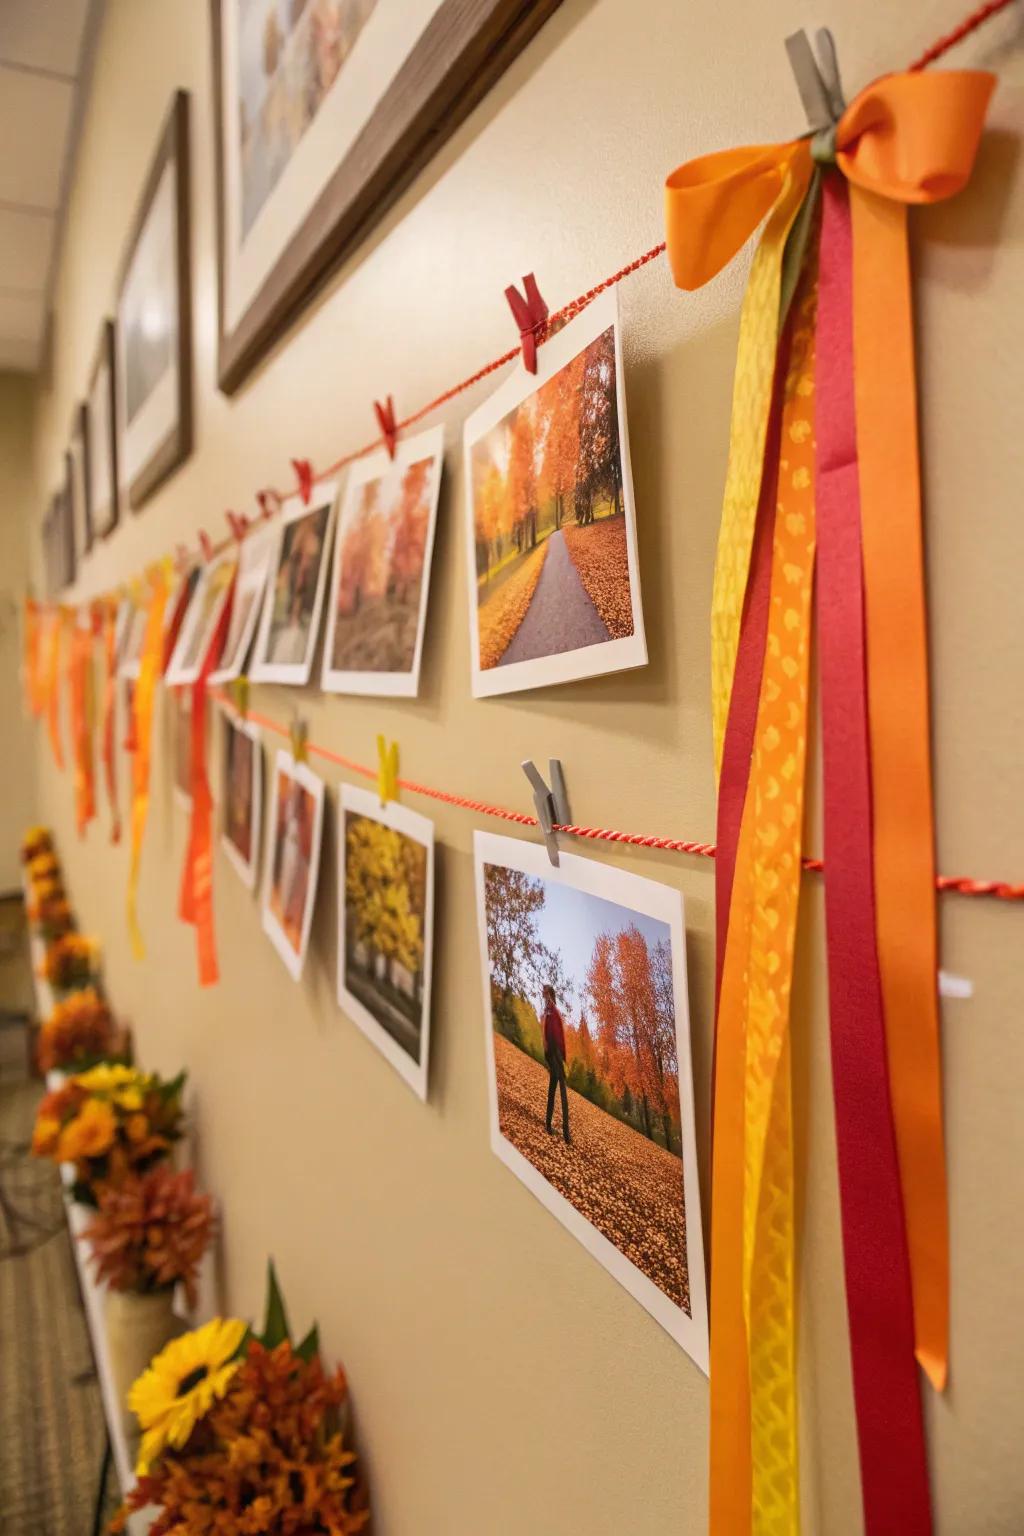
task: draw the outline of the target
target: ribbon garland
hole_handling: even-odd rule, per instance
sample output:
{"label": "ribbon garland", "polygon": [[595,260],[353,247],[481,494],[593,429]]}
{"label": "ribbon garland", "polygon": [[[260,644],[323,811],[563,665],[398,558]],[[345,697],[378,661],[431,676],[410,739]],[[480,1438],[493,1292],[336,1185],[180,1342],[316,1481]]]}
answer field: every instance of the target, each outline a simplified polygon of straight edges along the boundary
{"label": "ribbon garland", "polygon": [[103,686],[101,755],[108,802],[111,814],[111,842],[116,845],[121,841],[121,822],[117,791],[115,739],[117,672],[117,602],[108,599],[101,606],[101,627],[103,646]]}
{"label": "ribbon garland", "polygon": [[[666,186],[667,247],[677,285],[699,287],[733,257],[768,213],[741,316],[728,472],[712,604],[712,702],[719,795],[718,937],[712,1193],[711,1528],[718,1535],[798,1532],[792,1150],[788,1017],[799,879],[815,526],[817,517],[825,775],[827,945],[844,1246],[866,1531],[928,1532],[932,1524],[914,1351],[938,1388],[945,1381],[948,1321],[946,1208],[936,1001],[935,888],[912,336],[904,204],[949,197],[968,179],[994,80],[981,72],[888,75],[842,110],[837,73],[818,93],[837,120],[806,141],[713,154],[678,168]],[[787,210],[788,247],[778,268],[781,211],[793,186],[807,199],[799,218]],[[814,260],[820,264],[821,311],[812,322]],[[788,292],[799,280],[794,324],[783,328]],[[818,187],[825,201],[820,236],[812,235]],[[862,545],[858,456],[864,477]]]}
{"label": "ribbon garland", "polygon": [[96,814],[92,736],[94,713],[93,676],[93,649],[94,633],[92,616],[89,612],[84,623],[79,620],[73,623],[69,662],[69,695],[71,740],[74,775],[74,793],[76,824],[79,837],[84,836],[86,827]]}
{"label": "ribbon garland", "polygon": [[151,588],[138,675],[132,699],[132,793],[130,831],[131,836],[129,874],[127,897],[127,922],[133,955],[138,960],[145,959],[145,947],[137,917],[137,892],[142,843],[148,814],[152,732],[156,686],[162,671],[165,614],[169,591],[169,572],[166,562],[157,566],[151,576]]}

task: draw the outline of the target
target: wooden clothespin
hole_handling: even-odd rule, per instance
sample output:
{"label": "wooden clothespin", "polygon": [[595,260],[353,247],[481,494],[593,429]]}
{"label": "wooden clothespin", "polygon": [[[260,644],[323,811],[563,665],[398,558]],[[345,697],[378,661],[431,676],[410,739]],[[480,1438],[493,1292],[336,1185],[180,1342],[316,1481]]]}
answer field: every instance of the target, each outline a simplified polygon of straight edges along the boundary
{"label": "wooden clothespin", "polygon": [[377,738],[378,760],[378,792],[382,807],[398,799],[398,777],[399,755],[398,745],[395,740],[388,744],[383,734],[379,734]]}
{"label": "wooden clothespin", "polygon": [[544,337],[549,311],[546,303],[541,295],[533,272],[523,278],[523,294],[513,284],[506,288],[505,295],[520,333],[523,366],[530,374],[537,374],[537,345]]}
{"label": "wooden clothespin", "polygon": [[250,690],[249,678],[244,674],[232,679],[229,686],[238,718],[244,721],[248,717]]}
{"label": "wooden clothespin", "polygon": [[531,759],[523,761],[521,766],[531,785],[538,822],[544,837],[550,862],[555,866],[559,866],[559,851],[555,827],[568,825],[570,816],[566,784],[560,759],[549,759],[550,788]]}
{"label": "wooden clothespin", "polygon": [[393,398],[389,393],[384,404],[378,401],[374,401],[374,409],[388,455],[393,460],[396,454],[397,438],[397,429],[394,409]]}
{"label": "wooden clothespin", "polygon": [[309,460],[303,459],[292,459],[291,463],[296,475],[298,492],[304,505],[308,505],[311,499],[313,484],[313,469]]}
{"label": "wooden clothespin", "polygon": [[293,719],[290,729],[290,739],[292,756],[295,763],[306,763],[308,759],[308,723],[302,718],[297,716]]}

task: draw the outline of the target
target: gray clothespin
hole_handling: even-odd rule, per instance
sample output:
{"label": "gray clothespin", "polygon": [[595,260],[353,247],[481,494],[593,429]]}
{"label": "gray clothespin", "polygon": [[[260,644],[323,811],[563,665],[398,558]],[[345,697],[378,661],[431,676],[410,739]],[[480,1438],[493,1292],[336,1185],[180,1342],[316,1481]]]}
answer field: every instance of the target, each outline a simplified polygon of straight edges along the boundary
{"label": "gray clothespin", "polygon": [[820,28],[816,34],[817,58],[805,31],[801,30],[786,38],[785,45],[812,136],[812,154],[818,162],[835,160],[835,129],[845,106],[834,41],[828,29]]}
{"label": "gray clothespin", "polygon": [[560,759],[549,759],[550,789],[532,760],[523,761],[521,766],[531,785],[539,825],[544,836],[549,858],[553,865],[559,866],[559,853],[555,825],[568,825],[570,815],[566,784]]}

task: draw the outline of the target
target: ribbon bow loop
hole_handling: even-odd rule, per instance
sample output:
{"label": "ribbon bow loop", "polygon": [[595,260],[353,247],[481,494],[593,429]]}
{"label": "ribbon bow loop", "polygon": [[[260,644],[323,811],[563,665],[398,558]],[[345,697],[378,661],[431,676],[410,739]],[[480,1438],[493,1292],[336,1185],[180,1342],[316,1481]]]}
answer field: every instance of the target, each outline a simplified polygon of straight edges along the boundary
{"label": "ribbon bow loop", "polygon": [[809,180],[811,158],[805,141],[784,144],[755,146],[712,153],[682,165],[666,179],[665,203],[668,257],[676,286],[692,291],[709,281],[733,259],[776,202],[789,174],[797,174]]}
{"label": "ribbon bow loop", "polygon": [[850,182],[901,203],[927,204],[953,196],[966,185],[972,170],[996,77],[985,71],[904,72],[880,78],[858,95],[840,120],[837,135],[837,165]]}

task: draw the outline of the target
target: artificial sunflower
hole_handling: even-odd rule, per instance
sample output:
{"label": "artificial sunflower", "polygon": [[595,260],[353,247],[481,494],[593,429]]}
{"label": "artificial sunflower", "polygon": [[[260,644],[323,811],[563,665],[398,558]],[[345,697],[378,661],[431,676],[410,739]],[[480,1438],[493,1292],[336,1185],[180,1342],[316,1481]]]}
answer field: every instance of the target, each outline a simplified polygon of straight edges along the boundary
{"label": "artificial sunflower", "polygon": [[139,1476],[146,1476],[153,1461],[168,1446],[180,1449],[188,1440],[197,1422],[207,1414],[215,1401],[222,1397],[241,1363],[236,1356],[248,1327],[242,1320],[216,1318],[202,1327],[173,1340],[154,1360],[129,1391],[128,1404],[137,1417],[143,1432],[136,1471]]}
{"label": "artificial sunflower", "polygon": [[56,1150],[57,1161],[75,1163],[83,1159],[100,1157],[109,1150],[117,1133],[117,1122],[112,1108],[100,1099],[90,1098],[85,1100],[78,1114],[61,1131]]}

